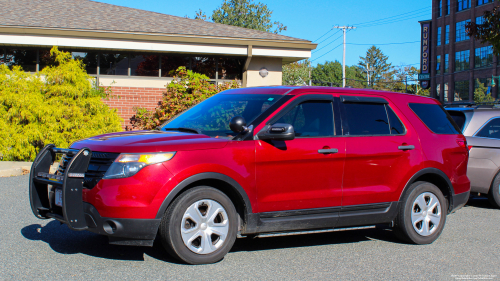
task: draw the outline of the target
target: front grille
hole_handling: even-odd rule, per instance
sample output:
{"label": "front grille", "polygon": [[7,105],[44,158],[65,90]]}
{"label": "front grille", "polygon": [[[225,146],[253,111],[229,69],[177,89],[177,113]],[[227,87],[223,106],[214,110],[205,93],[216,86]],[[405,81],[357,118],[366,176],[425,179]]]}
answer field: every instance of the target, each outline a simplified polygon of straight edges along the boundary
{"label": "front grille", "polygon": [[[103,177],[106,172],[114,161],[119,155],[119,153],[96,152],[92,152],[92,154],[87,171],[85,174],[84,183],[84,188],[92,189]],[[62,159],[59,167],[57,173],[59,175],[64,175],[65,170],[67,165],[73,156],[74,155],[69,156],[65,154]]]}

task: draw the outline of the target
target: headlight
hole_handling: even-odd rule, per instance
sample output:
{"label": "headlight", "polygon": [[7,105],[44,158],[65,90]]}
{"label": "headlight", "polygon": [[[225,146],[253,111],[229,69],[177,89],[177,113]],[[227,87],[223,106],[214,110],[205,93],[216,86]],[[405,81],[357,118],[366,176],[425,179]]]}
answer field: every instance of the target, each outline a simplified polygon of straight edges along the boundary
{"label": "headlight", "polygon": [[125,178],[130,177],[134,175],[146,166],[163,162],[167,161],[173,158],[176,152],[167,152],[163,153],[141,154],[120,154],[104,175],[103,179],[108,179]]}

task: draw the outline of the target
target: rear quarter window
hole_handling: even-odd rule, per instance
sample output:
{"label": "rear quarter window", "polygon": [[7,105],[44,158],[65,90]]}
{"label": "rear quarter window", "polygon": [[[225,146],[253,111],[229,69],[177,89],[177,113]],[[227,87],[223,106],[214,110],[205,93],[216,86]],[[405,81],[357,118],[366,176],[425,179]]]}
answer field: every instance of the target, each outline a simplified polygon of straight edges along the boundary
{"label": "rear quarter window", "polygon": [[500,118],[496,118],[492,119],[488,122],[477,132],[475,136],[478,137],[500,139]]}
{"label": "rear quarter window", "polygon": [[466,117],[464,113],[459,111],[450,110],[446,111],[449,113],[452,118],[459,128],[462,133],[466,122]]}
{"label": "rear quarter window", "polygon": [[443,107],[437,104],[426,104],[410,103],[409,106],[419,118],[433,133],[440,134],[461,134],[461,130],[455,123],[452,117],[445,111]]}

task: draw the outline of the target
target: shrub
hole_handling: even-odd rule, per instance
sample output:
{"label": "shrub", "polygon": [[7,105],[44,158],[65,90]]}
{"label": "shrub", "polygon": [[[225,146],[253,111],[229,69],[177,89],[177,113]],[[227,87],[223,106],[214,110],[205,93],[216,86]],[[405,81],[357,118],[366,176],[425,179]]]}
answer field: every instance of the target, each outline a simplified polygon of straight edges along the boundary
{"label": "shrub", "polygon": [[230,83],[225,83],[217,86],[209,83],[209,78],[204,75],[192,72],[184,67],[179,67],[174,73],[174,78],[167,86],[167,90],[163,94],[162,100],[156,110],[150,111],[144,108],[135,108],[136,114],[131,119],[132,126],[139,129],[148,130],[154,129],[158,126],[189,108],[214,95],[220,92],[228,89],[239,88],[240,86],[235,80]]}
{"label": "shrub", "polygon": [[116,112],[102,102],[102,98],[109,98],[110,91],[96,86],[95,79],[87,74],[81,61],[72,59],[71,54],[59,51],[55,46],[50,52],[56,62],[54,66],[47,67],[38,74],[25,73],[19,66],[15,66],[11,69],[5,65],[0,65],[0,117],[0,125],[2,129],[0,133],[0,151],[3,155],[3,160],[10,161],[33,161],[39,151],[47,144],[52,143],[59,147],[68,147],[74,141],[99,134],[121,130],[121,119]]}

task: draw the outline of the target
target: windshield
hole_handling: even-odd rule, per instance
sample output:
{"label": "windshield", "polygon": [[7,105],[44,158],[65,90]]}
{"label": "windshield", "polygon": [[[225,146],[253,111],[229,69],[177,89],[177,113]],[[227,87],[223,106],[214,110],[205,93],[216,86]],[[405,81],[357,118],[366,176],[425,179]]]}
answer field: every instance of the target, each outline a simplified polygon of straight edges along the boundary
{"label": "windshield", "polygon": [[233,138],[236,134],[230,130],[229,123],[232,117],[237,116],[243,116],[248,125],[262,113],[279,99],[282,95],[246,94],[248,95],[236,94],[218,94],[210,98],[191,108],[167,122],[162,126],[161,130],[166,131],[167,129],[184,128],[194,129],[202,133],[211,137],[222,138]]}

